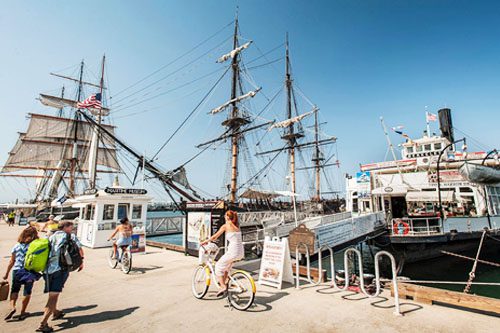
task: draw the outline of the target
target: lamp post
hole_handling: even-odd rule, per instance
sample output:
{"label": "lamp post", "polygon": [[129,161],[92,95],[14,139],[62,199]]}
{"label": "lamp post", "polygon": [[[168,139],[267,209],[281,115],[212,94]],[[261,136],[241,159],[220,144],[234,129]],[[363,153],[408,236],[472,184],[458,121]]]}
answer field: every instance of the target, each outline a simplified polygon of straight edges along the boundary
{"label": "lamp post", "polygon": [[466,140],[467,139],[463,138],[462,139],[456,140],[452,142],[443,148],[440,152],[437,162],[437,174],[438,196],[438,207],[440,215],[441,225],[443,228],[444,213],[442,205],[441,189],[440,174],[440,161],[444,152],[449,148],[455,144],[459,142],[463,142],[463,150],[465,151],[467,147],[466,146]]}
{"label": "lamp post", "polygon": [[[485,183],[484,186],[485,197],[486,212],[488,224],[489,229],[491,229],[491,220],[489,211],[488,194],[487,186]],[[483,165],[490,155],[494,154],[498,154],[498,150],[494,149],[487,154],[482,161],[481,165]]]}

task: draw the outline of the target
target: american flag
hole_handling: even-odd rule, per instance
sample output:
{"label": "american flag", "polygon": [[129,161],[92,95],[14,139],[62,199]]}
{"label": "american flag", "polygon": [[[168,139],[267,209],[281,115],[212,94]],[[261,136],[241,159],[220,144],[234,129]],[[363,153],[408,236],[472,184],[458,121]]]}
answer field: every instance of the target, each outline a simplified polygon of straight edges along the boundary
{"label": "american flag", "polygon": [[427,112],[426,113],[426,118],[427,122],[433,121],[433,122],[437,121],[437,115]]}
{"label": "american flag", "polygon": [[89,108],[100,109],[102,108],[101,97],[101,93],[91,94],[87,99],[83,100],[85,101],[79,102],[77,104],[77,108]]}

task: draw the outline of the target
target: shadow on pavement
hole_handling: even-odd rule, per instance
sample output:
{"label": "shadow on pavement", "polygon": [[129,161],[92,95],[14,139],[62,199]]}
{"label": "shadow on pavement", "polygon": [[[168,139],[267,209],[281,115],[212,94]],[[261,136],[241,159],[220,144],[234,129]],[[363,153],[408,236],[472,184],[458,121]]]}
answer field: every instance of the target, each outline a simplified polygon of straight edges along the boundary
{"label": "shadow on pavement", "polygon": [[[255,298],[254,303],[247,311],[250,312],[266,312],[272,310],[272,306],[269,304],[280,299],[290,294],[287,292],[276,292],[276,293],[265,291],[260,291],[262,292],[258,292]],[[267,294],[270,296],[263,296],[263,294]]]}
{"label": "shadow on pavement", "polygon": [[120,310],[104,311],[99,313],[95,313],[86,315],[76,316],[66,316],[61,320],[65,320],[65,322],[56,324],[57,328],[55,331],[61,331],[65,329],[75,328],[81,325],[99,323],[112,320],[116,320],[124,317],[131,314],[139,308],[138,306]]}
{"label": "shadow on pavement", "polygon": [[160,266],[152,265],[154,266],[146,267],[132,267],[132,269],[129,274],[131,275],[140,274],[144,274],[149,271],[158,270],[156,269],[161,269],[165,266]]}
{"label": "shadow on pavement", "polygon": [[[84,311],[92,309],[97,307],[96,303],[91,305],[80,306],[76,306],[69,308],[63,308],[62,311],[67,314],[79,311]],[[32,317],[41,316],[45,313],[43,311],[40,311],[36,312],[29,312],[29,314],[27,318]],[[19,315],[16,316],[15,315],[11,321],[18,321]]]}

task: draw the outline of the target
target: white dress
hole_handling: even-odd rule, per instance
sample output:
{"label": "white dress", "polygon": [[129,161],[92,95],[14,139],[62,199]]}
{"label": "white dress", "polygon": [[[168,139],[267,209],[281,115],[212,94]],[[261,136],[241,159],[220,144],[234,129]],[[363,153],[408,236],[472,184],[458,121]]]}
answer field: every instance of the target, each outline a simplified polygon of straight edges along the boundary
{"label": "white dress", "polygon": [[215,266],[215,274],[218,276],[223,276],[225,272],[229,272],[233,262],[242,259],[244,256],[244,248],[242,242],[242,237],[241,232],[226,232],[226,238],[229,244],[228,245],[226,253],[218,260]]}

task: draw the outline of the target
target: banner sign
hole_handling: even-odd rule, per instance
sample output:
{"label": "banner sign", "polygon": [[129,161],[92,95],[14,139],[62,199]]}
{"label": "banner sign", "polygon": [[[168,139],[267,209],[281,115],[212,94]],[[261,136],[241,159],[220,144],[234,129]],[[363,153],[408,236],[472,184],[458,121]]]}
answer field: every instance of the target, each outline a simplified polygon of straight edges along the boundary
{"label": "banner sign", "polygon": [[280,239],[276,237],[271,240],[268,236],[265,238],[259,274],[259,285],[265,285],[281,289],[283,281],[293,283],[293,277],[291,259],[287,238]]}
{"label": "banner sign", "polygon": [[145,253],[146,249],[146,236],[143,232],[139,234],[134,234],[131,236],[132,240],[131,247],[131,253]]}
{"label": "banner sign", "polygon": [[187,219],[187,248],[193,250],[199,250],[200,239],[202,242],[211,236],[211,212],[189,212]]}
{"label": "banner sign", "polygon": [[123,188],[118,188],[106,187],[104,191],[109,194],[137,194],[142,195],[147,194],[147,190],[143,189]]}
{"label": "banner sign", "polygon": [[370,173],[371,172],[367,171],[356,172],[356,182],[359,184],[363,184],[370,183]]}

